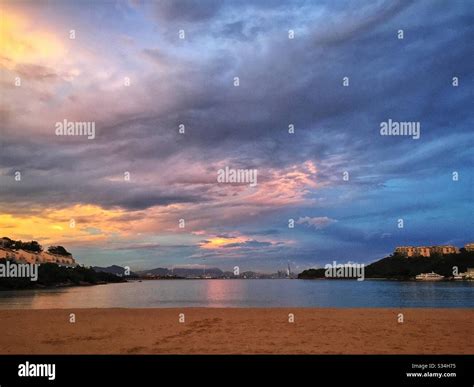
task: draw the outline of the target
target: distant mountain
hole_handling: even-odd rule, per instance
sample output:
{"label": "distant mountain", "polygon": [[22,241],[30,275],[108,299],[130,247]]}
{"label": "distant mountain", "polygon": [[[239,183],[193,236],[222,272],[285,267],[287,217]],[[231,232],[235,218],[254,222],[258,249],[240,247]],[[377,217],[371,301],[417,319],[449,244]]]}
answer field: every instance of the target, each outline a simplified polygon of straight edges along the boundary
{"label": "distant mountain", "polygon": [[137,272],[137,274],[141,276],[145,275],[162,276],[171,276],[171,270],[169,270],[166,268],[156,268],[154,269],[142,271]]}
{"label": "distant mountain", "polygon": [[220,278],[224,277],[224,273],[221,269],[217,268],[205,268],[207,269],[199,268],[175,268],[171,270],[166,268],[156,268],[154,269],[146,270],[137,272],[138,275],[143,276],[163,276],[161,277],[170,276],[174,276],[179,277],[188,278],[205,277]]}
{"label": "distant mountain", "polygon": [[103,267],[96,266],[90,267],[96,272],[103,272],[111,274],[114,274],[120,277],[128,277],[130,278],[137,277],[137,274],[133,272],[130,272],[128,276],[125,276],[125,268],[122,267],[117,265],[111,265],[113,266]]}

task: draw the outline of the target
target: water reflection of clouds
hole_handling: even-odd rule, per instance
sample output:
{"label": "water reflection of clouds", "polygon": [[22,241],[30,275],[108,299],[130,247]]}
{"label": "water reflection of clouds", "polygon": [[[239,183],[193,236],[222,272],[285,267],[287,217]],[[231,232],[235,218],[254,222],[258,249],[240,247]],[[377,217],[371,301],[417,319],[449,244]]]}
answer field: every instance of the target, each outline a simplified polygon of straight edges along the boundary
{"label": "water reflection of clouds", "polygon": [[8,291],[0,292],[0,309],[57,309],[102,308],[215,307],[351,307],[396,307],[409,307],[470,308],[474,307],[474,298],[472,294],[474,282],[458,283],[453,282],[437,283],[404,282],[392,281],[356,281],[318,280],[312,281],[290,280],[168,280],[166,281],[149,281],[56,289],[27,291]]}
{"label": "water reflection of clouds", "polygon": [[204,280],[205,294],[208,306],[215,307],[231,307],[234,302],[242,300],[243,295],[245,298],[246,291],[244,281],[232,280],[223,280],[219,281],[213,280]]}

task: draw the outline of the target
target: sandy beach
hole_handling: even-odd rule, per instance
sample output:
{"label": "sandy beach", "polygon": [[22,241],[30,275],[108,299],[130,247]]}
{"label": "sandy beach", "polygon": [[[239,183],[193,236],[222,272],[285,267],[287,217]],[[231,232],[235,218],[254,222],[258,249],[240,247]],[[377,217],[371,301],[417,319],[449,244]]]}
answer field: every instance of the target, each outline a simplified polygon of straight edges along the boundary
{"label": "sandy beach", "polygon": [[[0,310],[3,333],[0,337],[0,354],[6,354],[338,354],[460,354],[473,353],[474,309],[385,309],[257,308],[223,309],[204,308],[175,309],[114,309]],[[398,313],[404,313],[404,323],[398,323]],[[76,323],[70,323],[70,313],[75,313]],[[294,323],[289,322],[289,313],[294,314]],[[179,322],[180,313],[184,313],[184,323]]]}

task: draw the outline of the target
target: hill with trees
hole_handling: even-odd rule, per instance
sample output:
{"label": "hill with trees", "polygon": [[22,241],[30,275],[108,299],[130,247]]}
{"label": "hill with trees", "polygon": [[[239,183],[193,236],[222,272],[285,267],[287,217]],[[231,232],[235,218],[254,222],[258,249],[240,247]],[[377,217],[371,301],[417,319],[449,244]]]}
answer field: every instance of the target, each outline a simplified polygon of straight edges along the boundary
{"label": "hill with trees", "polygon": [[[126,280],[113,274],[104,272],[97,272],[90,268],[86,268],[81,266],[71,267],[60,266],[54,263],[45,263],[38,266],[38,281],[31,281],[30,278],[22,278],[0,277],[0,290],[9,290],[30,289],[50,287],[60,287],[84,285],[93,285],[109,283],[126,282]],[[0,265],[6,265],[6,259],[0,259]]]}
{"label": "hill with trees", "polygon": [[[379,278],[405,280],[412,279],[418,274],[423,273],[435,272],[446,277],[453,277],[453,268],[457,267],[458,274],[464,272],[469,268],[474,268],[474,252],[469,252],[462,248],[458,254],[454,254],[440,255],[436,254],[429,257],[417,256],[411,257],[395,254],[370,264],[365,267],[365,278]],[[312,279],[325,278],[325,268],[303,270],[298,276],[299,279]]]}

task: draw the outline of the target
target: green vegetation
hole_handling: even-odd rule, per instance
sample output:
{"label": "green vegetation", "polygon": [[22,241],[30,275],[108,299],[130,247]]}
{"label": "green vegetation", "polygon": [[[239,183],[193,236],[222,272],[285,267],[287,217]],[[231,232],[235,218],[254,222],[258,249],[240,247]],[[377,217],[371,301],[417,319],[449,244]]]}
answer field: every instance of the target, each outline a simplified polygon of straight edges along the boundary
{"label": "green vegetation", "polygon": [[[5,248],[18,250],[20,249],[31,252],[39,253],[43,251],[43,247],[36,241],[24,242],[20,240],[16,241],[6,237],[3,237],[4,243]],[[46,250],[50,253],[68,257],[73,255],[67,251],[63,246],[51,246]]]}
{"label": "green vegetation", "polygon": [[39,253],[43,251],[42,247],[37,241],[23,242],[20,240],[18,241],[12,240],[9,238],[4,237],[5,243],[4,247],[6,248],[13,249],[21,249],[32,252]]}
{"label": "green vegetation", "polygon": [[4,237],[2,238],[5,244],[4,245],[5,248],[11,248],[12,244],[16,241],[14,241],[7,237]]}
{"label": "green vegetation", "polygon": [[63,246],[51,246],[48,248],[48,252],[52,254],[55,254],[63,256],[67,256],[69,257],[73,255],[67,251]]}
{"label": "green vegetation", "polygon": [[[4,278],[0,277],[0,290],[5,290],[28,289],[47,287],[57,287],[79,285],[92,285],[104,283],[109,283],[126,282],[126,280],[111,273],[100,272],[96,272],[92,269],[79,266],[73,267],[69,267],[59,266],[53,263],[44,263],[39,266],[38,271],[38,281],[32,281],[28,278]],[[7,260],[0,258],[0,264],[5,265]]]}
{"label": "green vegetation", "polygon": [[[453,276],[453,267],[458,267],[458,273],[465,272],[468,267],[474,267],[474,252],[469,252],[461,248],[459,254],[439,255],[433,255],[429,257],[424,257],[420,256],[407,258],[401,255],[394,255],[384,258],[365,267],[365,278],[380,278],[404,280],[413,279],[417,274],[433,272],[448,277]],[[310,279],[325,278],[325,268],[320,269],[310,269],[304,271],[298,275],[298,279]]]}
{"label": "green vegetation", "polygon": [[324,268],[321,268],[317,269],[309,269],[305,270],[299,274],[298,275],[298,279],[312,279],[325,278],[325,270]]}

